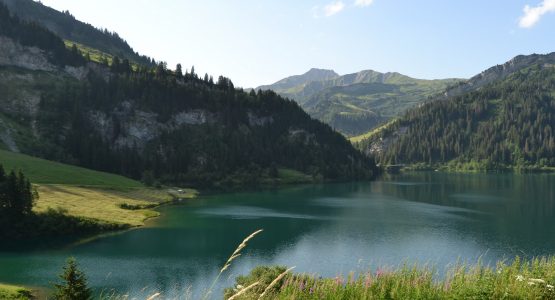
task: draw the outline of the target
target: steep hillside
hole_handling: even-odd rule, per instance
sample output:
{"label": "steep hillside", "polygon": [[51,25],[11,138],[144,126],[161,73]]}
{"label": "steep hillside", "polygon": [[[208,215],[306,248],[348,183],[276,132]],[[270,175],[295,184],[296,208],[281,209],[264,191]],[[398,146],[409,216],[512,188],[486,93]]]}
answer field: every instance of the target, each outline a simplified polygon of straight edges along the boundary
{"label": "steep hillside", "polygon": [[[426,80],[416,79],[397,73],[382,73],[371,70],[366,70],[361,72],[339,76],[324,80],[303,81],[300,85],[291,86],[295,81],[285,79],[273,85],[261,87],[257,89],[272,89],[284,96],[294,99],[312,116],[326,123],[346,135],[352,136],[364,133],[436,95],[460,81],[456,79],[436,80]],[[284,81],[291,84],[286,89],[282,88]]]}
{"label": "steep hillside", "polygon": [[448,98],[444,101],[434,101],[412,110],[358,145],[368,153],[376,155],[382,164],[410,164],[421,163],[429,165],[441,165],[449,163],[452,168],[494,169],[513,168],[555,168],[555,138],[552,131],[555,126],[555,54],[546,55],[520,56],[512,60],[503,67],[496,67],[484,72],[470,81],[482,86],[477,90]]}
{"label": "steep hillside", "polygon": [[[166,182],[201,185],[224,184],[247,184],[280,178],[280,169],[292,169],[308,175],[315,180],[342,180],[372,177],[375,165],[328,126],[312,119],[294,102],[286,100],[272,92],[246,93],[235,88],[229,79],[221,76],[216,82],[210,77],[201,78],[195,73],[182,74],[167,70],[163,62],[154,68],[143,66],[132,68],[127,61],[114,60],[110,66],[87,61],[76,48],[69,50],[63,46],[63,41],[42,28],[9,17],[1,20],[0,38],[4,41],[0,47],[0,126],[1,147],[33,155],[144,180],[153,178]],[[21,37],[20,32],[28,36],[40,37],[27,40]],[[42,44],[43,37],[51,38]]]}
{"label": "steep hillside", "polygon": [[117,33],[98,29],[89,24],[79,21],[68,12],[60,12],[44,5],[40,1],[26,0],[0,0],[0,3],[4,3],[10,10],[14,14],[26,21],[38,23],[56,34],[63,39],[73,41],[110,54],[122,58],[126,58],[140,64],[152,65],[153,61],[148,57],[140,55],[133,50],[126,41],[121,38]]}

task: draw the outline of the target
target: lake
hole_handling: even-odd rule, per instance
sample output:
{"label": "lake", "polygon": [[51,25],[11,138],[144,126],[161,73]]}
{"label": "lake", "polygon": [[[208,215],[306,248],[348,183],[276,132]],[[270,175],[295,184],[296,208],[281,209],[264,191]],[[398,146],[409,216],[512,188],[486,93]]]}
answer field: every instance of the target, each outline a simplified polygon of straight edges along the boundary
{"label": "lake", "polygon": [[[424,172],[389,176],[373,182],[300,186],[249,192],[208,195],[181,205],[161,207],[162,217],[154,220],[145,228],[109,235],[84,243],[53,249],[39,249],[28,252],[0,252],[0,282],[47,287],[56,277],[68,256],[75,256],[89,277],[92,286],[109,294],[113,288],[119,293],[142,298],[157,291],[174,296],[200,292],[208,287],[229,255],[246,236],[258,229],[265,229],[249,245],[219,282],[219,288],[231,285],[236,274],[245,274],[258,264],[296,266],[296,272],[313,273],[329,277],[370,270],[380,266],[396,266],[404,262],[436,265],[439,272],[459,261],[492,263],[500,259],[512,259],[517,255],[526,257],[555,254],[555,176],[543,174],[522,175],[510,174],[452,174]],[[217,291],[214,298],[221,299],[221,293]]]}

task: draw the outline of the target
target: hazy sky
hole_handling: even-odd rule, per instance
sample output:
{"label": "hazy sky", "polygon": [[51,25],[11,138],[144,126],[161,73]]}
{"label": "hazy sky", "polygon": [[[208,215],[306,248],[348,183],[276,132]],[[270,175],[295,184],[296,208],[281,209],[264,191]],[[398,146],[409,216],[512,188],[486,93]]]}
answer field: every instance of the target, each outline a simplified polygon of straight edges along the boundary
{"label": "hazy sky", "polygon": [[493,65],[502,63],[519,54],[555,52],[555,0],[235,0],[41,0],[45,4],[60,10],[68,10],[79,19],[95,26],[118,32],[136,51],[167,62],[172,69],[178,61],[188,68],[194,64],[197,73],[229,76],[236,86],[251,87],[271,83],[286,76],[303,73],[313,67],[333,69],[342,74],[371,69],[384,72],[395,71],[419,78],[469,77]]}

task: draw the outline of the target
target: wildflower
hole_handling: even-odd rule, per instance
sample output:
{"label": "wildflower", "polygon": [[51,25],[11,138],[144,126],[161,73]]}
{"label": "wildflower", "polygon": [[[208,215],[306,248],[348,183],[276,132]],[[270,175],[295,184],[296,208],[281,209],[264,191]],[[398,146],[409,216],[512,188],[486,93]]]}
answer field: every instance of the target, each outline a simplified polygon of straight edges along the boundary
{"label": "wildflower", "polygon": [[376,277],[380,277],[380,276],[384,275],[384,271],[382,269],[378,268],[376,271]]}
{"label": "wildflower", "polygon": [[546,285],[546,286],[548,290],[553,291],[554,290],[554,286],[549,284]]}
{"label": "wildflower", "polygon": [[336,277],[335,280],[336,285],[342,285],[343,281],[341,277]]}
{"label": "wildflower", "polygon": [[517,281],[524,281],[525,278],[521,275],[517,275],[516,278]]}
{"label": "wildflower", "polygon": [[370,286],[372,279],[371,280],[371,276],[369,273],[366,277],[365,283],[365,287],[368,288]]}
{"label": "wildflower", "polygon": [[304,290],[305,286],[304,280],[300,282],[299,288],[302,292]]}

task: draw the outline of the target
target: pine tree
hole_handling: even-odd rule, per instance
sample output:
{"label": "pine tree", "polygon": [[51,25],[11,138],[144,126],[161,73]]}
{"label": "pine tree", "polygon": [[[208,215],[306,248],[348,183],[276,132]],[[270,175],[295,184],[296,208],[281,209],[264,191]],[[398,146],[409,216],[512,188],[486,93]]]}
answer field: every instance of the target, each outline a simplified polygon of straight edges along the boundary
{"label": "pine tree", "polygon": [[68,258],[66,265],[63,269],[63,273],[59,276],[63,283],[56,284],[54,285],[55,291],[52,299],[61,300],[87,300],[92,299],[92,291],[87,285],[87,280],[85,274],[78,269],[77,261],[73,258]]}
{"label": "pine tree", "polygon": [[176,68],[175,73],[177,78],[181,78],[183,77],[182,66],[182,65],[178,63],[176,66]]}

